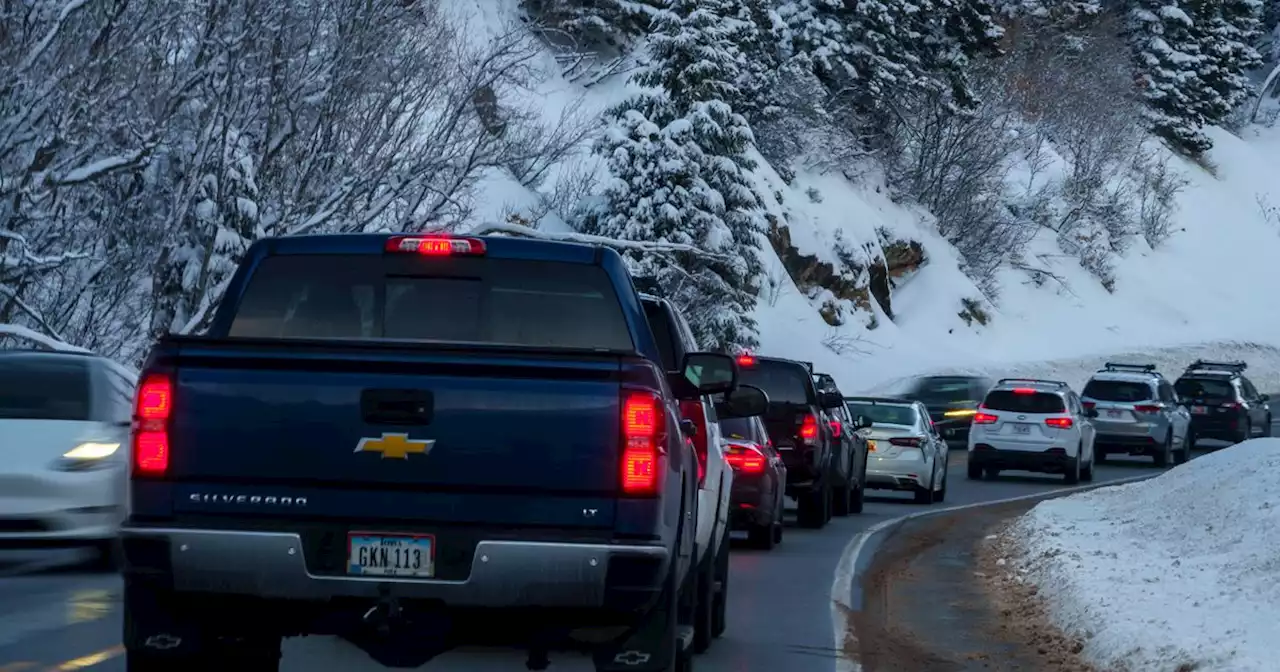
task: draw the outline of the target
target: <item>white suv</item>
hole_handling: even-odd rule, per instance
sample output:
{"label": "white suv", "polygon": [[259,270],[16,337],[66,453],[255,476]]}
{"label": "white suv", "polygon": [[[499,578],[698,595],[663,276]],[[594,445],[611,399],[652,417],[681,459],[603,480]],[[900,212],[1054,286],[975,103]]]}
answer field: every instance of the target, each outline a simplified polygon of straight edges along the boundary
{"label": "white suv", "polygon": [[968,474],[969,479],[995,478],[1002,469],[1063,474],[1066,482],[1072,484],[1093,479],[1095,430],[1091,421],[1097,416],[1096,410],[1084,408],[1077,394],[1064,382],[1033,379],[1002,379],[991,388],[973,418],[968,444]]}

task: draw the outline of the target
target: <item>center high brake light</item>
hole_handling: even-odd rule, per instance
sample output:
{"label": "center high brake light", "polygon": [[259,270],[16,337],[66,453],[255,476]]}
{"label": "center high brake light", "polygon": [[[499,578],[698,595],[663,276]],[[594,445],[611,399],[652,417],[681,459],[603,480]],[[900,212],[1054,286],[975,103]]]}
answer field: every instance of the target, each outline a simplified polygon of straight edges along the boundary
{"label": "center high brake light", "polygon": [[756,363],[756,358],[750,353],[743,353],[738,356],[736,360],[739,367],[753,367]]}
{"label": "center high brake light", "polygon": [[625,391],[622,408],[622,440],[621,481],[622,491],[628,495],[654,495],[657,491],[660,449],[659,445],[665,423],[659,398],[654,393],[637,391]]}
{"label": "center high brake light", "polygon": [[170,378],[163,374],[149,374],[143,380],[138,390],[135,402],[133,437],[133,463],[135,474],[151,476],[162,476],[168,471],[170,451],[169,423],[173,409],[173,385]]}
{"label": "center high brake light", "polygon": [[486,247],[483,240],[476,238],[461,238],[443,235],[424,235],[422,236],[392,236],[386,241],[385,251],[391,253],[399,253],[414,254],[425,256],[483,256],[486,252]]}

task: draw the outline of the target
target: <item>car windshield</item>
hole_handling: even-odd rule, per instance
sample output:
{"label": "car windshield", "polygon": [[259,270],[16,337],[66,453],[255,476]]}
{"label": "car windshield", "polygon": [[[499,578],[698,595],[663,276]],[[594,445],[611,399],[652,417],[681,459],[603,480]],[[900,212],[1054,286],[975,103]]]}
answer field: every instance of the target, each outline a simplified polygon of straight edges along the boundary
{"label": "car windshield", "polygon": [[847,402],[847,408],[853,417],[861,416],[865,419],[875,424],[887,424],[913,426],[917,420],[917,412],[913,406],[906,404],[895,404],[856,402]]}
{"label": "car windshield", "polygon": [[973,400],[973,379],[968,377],[928,377],[920,380],[915,391],[911,396],[923,402],[935,404],[956,402]]}
{"label": "car windshield", "polygon": [[751,418],[728,418],[719,421],[719,425],[725,438],[749,441],[756,441],[755,432]]}
{"label": "car windshield", "polygon": [[766,394],[771,404],[809,405],[810,401],[809,389],[813,386],[809,375],[802,365],[789,362],[759,360],[754,366],[740,367],[739,383],[761,388]]}
{"label": "car windshield", "polygon": [[1100,380],[1090,380],[1082,391],[1083,396],[1100,401],[1113,402],[1133,402],[1153,399],[1153,391],[1147,383],[1132,381]]}
{"label": "car windshield", "polygon": [[90,372],[87,360],[49,357],[16,357],[0,359],[0,419],[66,420],[81,421],[90,419]]}
{"label": "car windshield", "polygon": [[1228,380],[1220,379],[1197,379],[1186,378],[1176,381],[1175,388],[1180,397],[1192,399],[1228,400],[1235,400],[1235,389]]}
{"label": "car windshield", "polygon": [[1036,414],[1060,413],[1065,411],[1064,399],[1056,394],[1038,392],[1030,393],[1008,390],[997,390],[989,393],[983,403],[984,407],[991,410]]}

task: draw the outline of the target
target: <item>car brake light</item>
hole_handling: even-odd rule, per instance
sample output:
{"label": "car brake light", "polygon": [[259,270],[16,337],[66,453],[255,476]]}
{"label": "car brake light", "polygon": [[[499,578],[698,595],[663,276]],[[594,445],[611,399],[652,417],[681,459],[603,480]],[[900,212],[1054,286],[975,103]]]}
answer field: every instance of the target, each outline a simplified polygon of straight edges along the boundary
{"label": "car brake light", "polygon": [[1158,413],[1162,408],[1158,405],[1135,405],[1134,410],[1140,413]]}
{"label": "car brake light", "polygon": [[1086,409],[1092,409],[1096,407],[1096,402],[1088,401],[1082,401],[1082,406]]}
{"label": "car brake light", "polygon": [[1222,404],[1222,408],[1237,409],[1243,408],[1241,403],[1235,402],[1229,402]]}
{"label": "car brake light", "polygon": [[896,446],[911,447],[919,447],[922,441],[919,437],[893,437],[889,439],[889,443]]}
{"label": "car brake light", "polygon": [[1016,388],[1012,390],[1014,394],[1023,395],[1028,395],[1035,394],[1036,390],[1032,388]]}
{"label": "car brake light", "polygon": [[1074,423],[1072,419],[1067,417],[1055,417],[1045,419],[1045,424],[1052,427],[1067,429],[1072,427]]}
{"label": "car brake light", "polygon": [[972,421],[973,424],[993,424],[998,420],[997,416],[983,412],[978,412],[974,414]]}
{"label": "car brake light", "polygon": [[691,441],[698,459],[698,480],[700,488],[705,481],[708,455],[708,434],[705,411],[700,400],[685,400],[680,403],[680,410],[682,417],[692,422],[696,429]]}
{"label": "car brake light", "polygon": [[443,235],[431,235],[427,236],[392,236],[387,240],[385,250],[394,253],[407,253],[428,256],[483,256],[486,252],[486,246],[483,240],[476,238],[459,238]]}
{"label": "car brake light", "polygon": [[133,461],[135,473],[159,476],[164,475],[169,465],[170,447],[168,425],[173,409],[173,385],[169,377],[162,374],[150,374],[144,378],[138,390],[135,402],[135,419],[133,435]]}
{"label": "car brake light", "polygon": [[753,367],[756,363],[756,359],[751,353],[742,353],[737,358],[737,364],[741,367]]}
{"label": "car brake light", "polygon": [[725,457],[728,464],[736,471],[748,474],[758,474],[764,471],[766,463],[766,459],[764,455],[756,446],[752,445],[730,443],[728,452]]}
{"label": "car brake light", "polygon": [[842,424],[837,420],[833,420],[828,423],[831,429],[834,437],[838,438],[841,436],[842,428]]}
{"label": "car brake light", "polygon": [[810,414],[804,417],[802,423],[799,433],[800,438],[807,443],[816,441],[818,434],[818,426],[816,417]]}
{"label": "car brake light", "polygon": [[622,408],[623,448],[621,475],[623,493],[631,495],[656,495],[658,475],[659,441],[662,426],[661,405],[657,396],[647,392],[628,392]]}

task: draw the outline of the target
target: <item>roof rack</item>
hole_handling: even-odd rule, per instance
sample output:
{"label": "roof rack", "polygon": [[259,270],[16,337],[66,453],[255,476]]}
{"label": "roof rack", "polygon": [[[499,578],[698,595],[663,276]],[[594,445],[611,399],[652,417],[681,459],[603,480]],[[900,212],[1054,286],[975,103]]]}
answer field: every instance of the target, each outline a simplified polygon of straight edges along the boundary
{"label": "roof rack", "polygon": [[1023,378],[1005,378],[997,381],[996,385],[1001,385],[1011,383],[1026,383],[1047,385],[1064,388],[1070,388],[1066,382],[1045,379]]}
{"label": "roof rack", "polygon": [[1186,368],[1187,371],[1203,369],[1208,370],[1219,370],[1237,373],[1241,373],[1246,370],[1248,366],[1246,362],[1242,361],[1226,362],[1198,359]]}
{"label": "roof rack", "polygon": [[1116,372],[1129,372],[1156,373],[1157,369],[1157,365],[1153,364],[1135,364],[1125,363],[1107,362],[1101,371]]}

